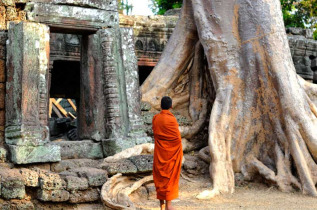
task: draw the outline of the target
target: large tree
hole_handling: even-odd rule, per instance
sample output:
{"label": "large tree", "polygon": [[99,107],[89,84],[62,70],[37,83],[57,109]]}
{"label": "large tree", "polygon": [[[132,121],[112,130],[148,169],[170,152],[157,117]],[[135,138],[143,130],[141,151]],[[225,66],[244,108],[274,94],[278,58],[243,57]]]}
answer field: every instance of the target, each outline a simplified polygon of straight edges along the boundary
{"label": "large tree", "polygon": [[277,185],[282,191],[290,191],[296,188],[309,195],[317,196],[316,186],[317,178],[317,109],[314,103],[317,91],[316,87],[306,82],[297,75],[294,67],[285,31],[280,4],[280,0],[184,0],[181,16],[173,33],[156,67],[141,87],[143,101],[149,102],[153,108],[159,109],[160,98],[165,95],[171,95],[174,99],[174,107],[187,111],[193,122],[193,128],[182,129],[183,134],[189,135],[198,130],[204,123],[199,123],[205,115],[201,114],[205,108],[212,107],[209,122],[209,150],[211,158],[210,173],[213,184],[213,189],[202,193],[198,198],[208,198],[221,193],[234,192],[234,173],[240,173],[248,180],[252,180],[262,177],[270,183]]}

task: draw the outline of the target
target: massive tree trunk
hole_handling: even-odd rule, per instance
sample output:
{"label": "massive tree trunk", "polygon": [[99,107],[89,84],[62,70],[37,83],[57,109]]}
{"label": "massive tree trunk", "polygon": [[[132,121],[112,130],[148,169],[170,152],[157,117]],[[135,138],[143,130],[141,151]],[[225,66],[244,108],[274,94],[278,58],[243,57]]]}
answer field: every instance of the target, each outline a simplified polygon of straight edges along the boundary
{"label": "massive tree trunk", "polygon": [[[260,176],[279,187],[283,191],[290,191],[294,188],[300,189],[305,194],[317,196],[316,185],[317,177],[317,110],[311,98],[316,96],[316,87],[307,84],[297,76],[292,60],[284,27],[279,0],[184,0],[182,14],[175,30],[157,66],[142,86],[142,100],[149,102],[153,107],[158,108],[161,96],[168,94],[185,69],[191,68],[191,72],[200,53],[194,50],[200,41],[208,63],[208,69],[202,68],[206,85],[202,85],[209,97],[213,97],[211,88],[216,92],[216,100],[209,100],[213,102],[209,125],[209,151],[211,156],[210,173],[213,183],[213,189],[202,193],[198,198],[209,198],[220,193],[234,192],[234,173],[242,173],[247,180],[252,180]],[[192,118],[197,120],[196,107],[193,96],[198,96],[191,88],[188,92],[188,109]],[[193,76],[188,79],[203,82]]]}

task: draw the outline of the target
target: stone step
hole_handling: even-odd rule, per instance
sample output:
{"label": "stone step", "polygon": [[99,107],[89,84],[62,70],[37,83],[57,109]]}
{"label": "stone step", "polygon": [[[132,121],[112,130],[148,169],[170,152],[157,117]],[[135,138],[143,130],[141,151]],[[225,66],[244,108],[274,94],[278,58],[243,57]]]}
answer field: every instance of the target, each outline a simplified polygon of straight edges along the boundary
{"label": "stone step", "polygon": [[61,158],[62,160],[73,159],[101,159],[104,157],[101,143],[99,142],[95,142],[91,140],[83,140],[81,141],[56,141],[51,143],[51,144],[58,145],[61,147]]}
{"label": "stone step", "polygon": [[98,168],[98,166],[105,160],[103,159],[68,159],[66,160],[61,160],[60,162],[51,164],[51,171],[58,173],[69,170],[77,168],[86,167]]}

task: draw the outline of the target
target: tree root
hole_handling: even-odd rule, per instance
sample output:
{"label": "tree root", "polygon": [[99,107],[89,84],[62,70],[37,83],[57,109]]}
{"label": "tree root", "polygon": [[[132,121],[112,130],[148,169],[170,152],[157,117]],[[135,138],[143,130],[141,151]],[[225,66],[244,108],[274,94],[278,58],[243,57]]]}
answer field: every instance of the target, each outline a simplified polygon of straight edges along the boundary
{"label": "tree root", "polygon": [[189,182],[196,183],[196,181],[191,179],[183,173],[181,171],[180,175],[183,179]]}
{"label": "tree root", "polygon": [[202,129],[204,124],[206,120],[207,112],[207,101],[203,99],[201,99],[202,103],[202,109],[199,115],[199,116],[198,120],[194,122],[192,126],[186,127],[188,126],[180,126],[179,129],[182,137],[188,139],[192,138],[195,135]]}
{"label": "tree root", "polygon": [[132,177],[122,176],[122,174],[116,174],[107,181],[103,186],[101,190],[101,199],[104,205],[112,209],[120,210],[127,209],[136,209],[132,201],[130,200],[129,195],[140,187],[144,184],[148,183],[153,181],[153,176],[148,176],[141,179],[135,182],[135,178]]}
{"label": "tree root", "polygon": [[210,163],[211,161],[209,149],[209,146],[207,146],[203,148],[199,151],[198,155],[199,157],[200,158],[207,163]]}
{"label": "tree root", "polygon": [[131,148],[129,148],[123,151],[112,156],[110,156],[104,159],[104,162],[115,162],[121,159],[130,158],[128,157],[144,154],[153,154],[154,152],[154,144],[150,143],[146,143],[146,144],[137,145]]}

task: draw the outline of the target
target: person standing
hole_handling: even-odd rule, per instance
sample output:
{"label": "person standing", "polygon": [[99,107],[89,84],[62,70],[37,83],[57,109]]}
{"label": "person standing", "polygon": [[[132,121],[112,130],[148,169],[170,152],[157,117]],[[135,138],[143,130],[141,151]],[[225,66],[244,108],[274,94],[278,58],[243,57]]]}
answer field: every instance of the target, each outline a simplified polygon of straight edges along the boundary
{"label": "person standing", "polygon": [[164,96],[161,100],[161,112],[153,117],[152,123],[152,127],[154,135],[155,143],[154,151],[153,172],[154,183],[156,188],[157,197],[160,201],[161,210],[163,210],[165,204],[165,210],[174,210],[170,202],[178,197],[179,185],[179,180],[181,169],[183,153],[180,133],[179,126],[175,117],[170,111],[172,107],[172,100],[169,96]]}

